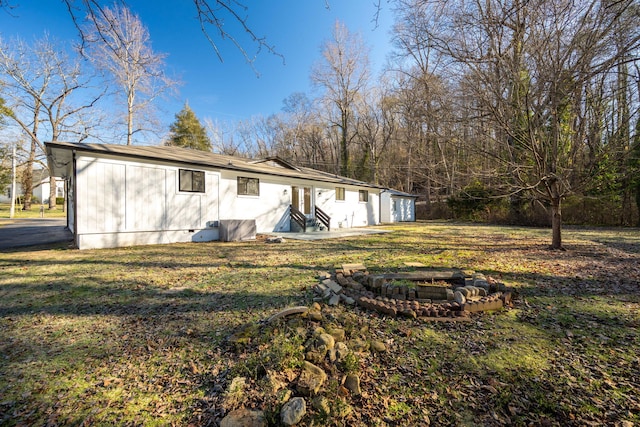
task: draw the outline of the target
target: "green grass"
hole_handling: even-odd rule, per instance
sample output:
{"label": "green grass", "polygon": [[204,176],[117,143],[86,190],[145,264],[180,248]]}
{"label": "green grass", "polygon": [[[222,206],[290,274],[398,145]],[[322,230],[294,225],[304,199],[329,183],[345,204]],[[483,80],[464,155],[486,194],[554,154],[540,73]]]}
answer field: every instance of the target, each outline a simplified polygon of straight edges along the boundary
{"label": "green grass", "polygon": [[[31,210],[23,210],[21,205],[16,204],[14,210],[14,219],[43,218],[65,218],[67,213],[63,212],[62,206],[58,206],[56,210],[49,210],[47,204],[43,205],[39,204],[32,204]],[[10,204],[6,203],[0,203],[0,219],[10,219]],[[44,207],[43,211],[40,207]]]}
{"label": "green grass", "polygon": [[332,323],[345,329],[348,338],[378,339],[388,344],[388,352],[360,354],[342,364],[347,372],[359,372],[364,397],[341,397],[335,379],[329,381],[326,394],[342,418],[324,418],[311,410],[303,425],[318,419],[338,425],[421,425],[427,416],[432,425],[572,425],[592,424],[617,425],[624,421],[640,423],[640,401],[637,395],[640,346],[640,233],[636,229],[565,229],[566,252],[547,251],[550,230],[429,222],[390,226],[394,233],[312,242],[289,241],[278,245],[256,242],[182,244],[85,251],[68,250],[61,246],[35,250],[17,250],[0,255],[0,425],[168,425],[205,424],[221,416],[220,393],[237,374],[248,378],[248,403],[264,407],[270,421],[278,420],[279,397],[269,391],[265,375],[270,371],[282,376],[293,375],[300,365],[303,341],[298,334],[304,323],[285,323],[248,330],[249,344],[233,346],[226,339],[288,306],[311,304],[316,275],[344,263],[363,262],[372,273],[406,269],[405,261],[416,261],[432,267],[457,267],[489,274],[516,288],[521,295],[515,307],[495,313],[482,314],[465,323],[438,323],[393,319],[345,307],[324,310]]}

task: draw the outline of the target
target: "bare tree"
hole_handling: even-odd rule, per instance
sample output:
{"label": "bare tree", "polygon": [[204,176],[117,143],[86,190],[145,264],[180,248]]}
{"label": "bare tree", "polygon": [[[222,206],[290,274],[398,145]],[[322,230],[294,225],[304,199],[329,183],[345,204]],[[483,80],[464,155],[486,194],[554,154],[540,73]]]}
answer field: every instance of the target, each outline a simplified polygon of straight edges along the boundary
{"label": "bare tree", "polygon": [[[579,165],[586,151],[585,88],[595,79],[615,71],[619,63],[629,59],[629,53],[637,50],[640,38],[637,23],[638,4],[631,0],[613,2],[556,0],[540,1],[533,9],[528,2],[519,0],[461,1],[415,0],[414,10],[426,25],[412,25],[439,60],[446,63],[450,79],[474,99],[470,120],[489,119],[491,124],[484,129],[482,139],[491,141],[484,154],[496,162],[500,162],[510,178],[503,183],[505,194],[532,193],[548,204],[552,225],[552,248],[562,249],[561,228],[561,201],[590,178]],[[623,43],[616,44],[616,35],[624,31]],[[428,25],[436,15],[439,25]]]}
{"label": "bare tree", "polygon": [[345,25],[336,20],[331,40],[326,41],[322,50],[322,60],[313,67],[311,77],[313,83],[324,90],[327,101],[333,106],[334,112],[330,118],[331,124],[339,130],[340,174],[348,176],[352,173],[349,149],[355,133],[351,131],[355,105],[369,81],[370,74],[369,51],[359,35],[350,33]]}
{"label": "bare tree", "polygon": [[177,87],[178,82],[165,75],[163,69],[165,56],[154,52],[151,47],[151,43],[148,31],[137,16],[127,8],[116,3],[112,8],[105,7],[99,9],[100,15],[91,15],[91,24],[85,34],[86,54],[97,67],[109,73],[119,88],[125,100],[126,110],[126,145],[132,145],[134,134],[143,130],[143,120],[150,120],[154,100]]}
{"label": "bare tree", "polygon": [[[91,77],[83,72],[80,60],[70,58],[64,54],[62,49],[45,37],[29,45],[20,40],[14,40],[9,43],[0,40],[0,74],[6,88],[7,98],[11,112],[8,116],[27,137],[29,141],[23,178],[24,200],[23,210],[31,209],[31,196],[34,183],[32,173],[35,164],[39,162],[45,169],[47,163],[43,161],[45,140],[58,141],[61,136],[79,132],[83,133],[80,124],[83,120],[83,113],[93,108],[104,92],[90,93]],[[50,186],[49,209],[56,209],[55,184],[55,177],[50,176]],[[73,97],[79,90],[90,94],[80,103]]]}

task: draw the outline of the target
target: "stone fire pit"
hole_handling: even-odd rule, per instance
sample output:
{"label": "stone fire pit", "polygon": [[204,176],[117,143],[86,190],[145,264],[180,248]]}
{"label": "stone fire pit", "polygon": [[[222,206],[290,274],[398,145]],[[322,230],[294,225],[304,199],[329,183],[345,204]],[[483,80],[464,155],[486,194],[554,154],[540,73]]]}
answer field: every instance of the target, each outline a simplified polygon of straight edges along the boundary
{"label": "stone fire pit", "polygon": [[415,271],[371,275],[363,264],[346,264],[332,274],[326,273],[319,277],[320,282],[314,288],[319,300],[323,300],[330,305],[344,304],[353,305],[394,317],[399,316],[438,321],[469,320],[470,313],[497,310],[510,303],[512,294],[504,284],[482,274],[455,269],[432,269],[412,262]]}

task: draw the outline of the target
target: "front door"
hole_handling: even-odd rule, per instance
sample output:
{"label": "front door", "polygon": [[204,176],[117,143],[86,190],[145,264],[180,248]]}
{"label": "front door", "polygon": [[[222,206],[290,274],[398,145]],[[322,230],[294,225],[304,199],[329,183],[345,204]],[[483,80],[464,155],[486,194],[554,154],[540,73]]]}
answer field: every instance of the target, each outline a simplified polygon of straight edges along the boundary
{"label": "front door", "polygon": [[311,188],[305,187],[304,190],[304,202],[303,213],[308,216],[311,214]]}
{"label": "front door", "polygon": [[301,188],[296,186],[292,186],[291,191],[292,191],[291,202],[292,206],[299,210],[307,216],[311,215],[312,211],[312,189],[308,187]]}
{"label": "front door", "polygon": [[292,186],[291,189],[292,194],[291,197],[291,205],[295,208],[299,210],[300,210],[300,206],[299,189],[297,186]]}

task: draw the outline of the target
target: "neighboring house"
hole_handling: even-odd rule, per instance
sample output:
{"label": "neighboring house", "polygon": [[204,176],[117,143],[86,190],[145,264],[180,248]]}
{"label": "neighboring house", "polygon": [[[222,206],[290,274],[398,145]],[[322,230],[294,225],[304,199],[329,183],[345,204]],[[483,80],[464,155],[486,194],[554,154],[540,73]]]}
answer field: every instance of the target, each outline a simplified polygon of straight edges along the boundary
{"label": "neighboring house", "polygon": [[239,223],[257,232],[287,232],[301,227],[293,221],[298,212],[304,217],[325,222],[320,228],[346,228],[380,224],[380,194],[383,188],[355,180],[308,168],[298,167],[277,158],[252,160],[175,147],[159,146],[133,146],[65,143],[46,143],[49,165],[54,174],[68,180],[67,226],[73,231],[77,247],[81,249],[192,241],[227,240],[227,228]]}
{"label": "neighboring house", "polygon": [[[48,170],[44,169],[33,169],[33,186],[32,195],[36,198],[37,202],[47,204],[49,201],[50,182]],[[0,203],[11,203],[11,184],[8,184],[0,194]],[[56,197],[64,197],[64,178],[56,178]],[[16,182],[16,194],[21,197],[24,193],[22,183]]]}
{"label": "neighboring house", "polygon": [[[32,193],[36,198],[39,203],[47,204],[49,202],[50,194],[50,179],[48,170],[43,169],[41,170],[34,170],[33,175],[33,182],[34,184]],[[56,180],[56,198],[64,198],[64,179],[57,177]]]}
{"label": "neighboring house", "polygon": [[[0,193],[0,203],[11,203],[11,184],[8,184]],[[20,184],[16,183],[16,192],[17,194],[21,194],[21,188]]]}
{"label": "neighboring house", "polygon": [[416,220],[415,209],[417,196],[391,189],[385,189],[381,191],[380,198],[380,219],[382,223],[408,222],[412,222]]}

